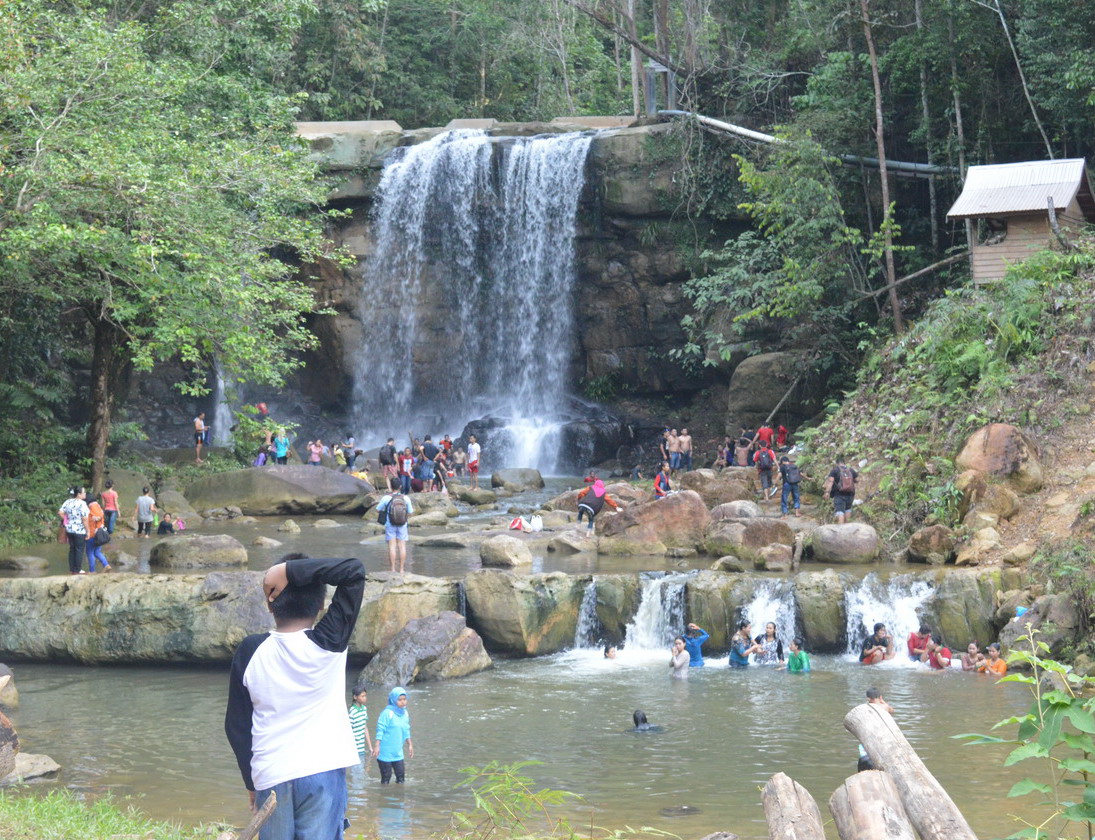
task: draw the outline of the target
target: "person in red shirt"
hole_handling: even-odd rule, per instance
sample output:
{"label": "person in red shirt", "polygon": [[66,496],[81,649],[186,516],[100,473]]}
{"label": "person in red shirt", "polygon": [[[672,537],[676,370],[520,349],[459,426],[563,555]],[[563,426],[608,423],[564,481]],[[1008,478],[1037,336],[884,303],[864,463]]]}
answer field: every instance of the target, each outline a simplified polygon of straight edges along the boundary
{"label": "person in red shirt", "polygon": [[756,439],[759,444],[765,447],[771,447],[775,433],[773,429],[769,424],[765,423],[756,431]]}
{"label": "person in red shirt", "polygon": [[926,654],[928,663],[933,669],[942,670],[949,668],[952,660],[952,654],[949,648],[943,645],[937,638],[933,638],[927,644],[927,650]]}
{"label": "person in red shirt", "polygon": [[664,498],[671,490],[669,476],[670,470],[670,466],[667,461],[663,461],[661,468],[654,481],[654,490],[655,498]]}
{"label": "person in red shirt", "polygon": [[753,462],[757,469],[761,486],[762,496],[767,500],[775,491],[773,480],[773,471],[776,465],[776,455],[768,443],[762,443],[753,456]]}
{"label": "person in red shirt", "polygon": [[910,660],[915,661],[927,661],[927,655],[929,646],[932,642],[930,627],[926,624],[921,624],[918,631],[909,634],[907,641],[907,647]]}
{"label": "person in red shirt", "polygon": [[776,449],[782,449],[786,447],[788,442],[789,430],[781,424],[776,429]]}

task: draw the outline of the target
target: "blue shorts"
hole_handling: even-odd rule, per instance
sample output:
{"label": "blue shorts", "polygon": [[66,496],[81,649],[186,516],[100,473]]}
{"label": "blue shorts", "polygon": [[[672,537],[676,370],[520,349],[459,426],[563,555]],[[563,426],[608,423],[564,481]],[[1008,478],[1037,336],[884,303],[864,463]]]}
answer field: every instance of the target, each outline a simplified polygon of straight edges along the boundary
{"label": "blue shorts", "polygon": [[396,539],[408,541],[408,525],[406,524],[399,526],[394,525],[390,523],[385,523],[385,537],[387,542]]}
{"label": "blue shorts", "polygon": [[834,513],[839,514],[850,512],[853,506],[854,495],[850,494],[832,494],[831,498],[834,506]]}

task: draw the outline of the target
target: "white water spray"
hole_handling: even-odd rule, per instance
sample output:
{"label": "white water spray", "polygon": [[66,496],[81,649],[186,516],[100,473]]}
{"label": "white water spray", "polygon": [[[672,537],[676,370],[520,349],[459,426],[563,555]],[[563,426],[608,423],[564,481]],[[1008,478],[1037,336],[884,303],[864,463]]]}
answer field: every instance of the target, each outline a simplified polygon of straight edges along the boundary
{"label": "white water spray", "polygon": [[897,661],[905,661],[905,642],[909,634],[917,630],[921,622],[919,613],[933,593],[933,588],[930,584],[911,575],[894,575],[884,582],[877,573],[872,572],[864,577],[860,582],[847,588],[844,597],[846,613],[847,653],[858,657],[862,642],[872,633],[875,623],[883,622],[893,638]]}
{"label": "white water spray", "polygon": [[626,628],[624,646],[629,650],[667,651],[674,638],[684,630],[685,584],[695,573],[668,574],[650,573],[643,575],[640,603],[635,615]]}

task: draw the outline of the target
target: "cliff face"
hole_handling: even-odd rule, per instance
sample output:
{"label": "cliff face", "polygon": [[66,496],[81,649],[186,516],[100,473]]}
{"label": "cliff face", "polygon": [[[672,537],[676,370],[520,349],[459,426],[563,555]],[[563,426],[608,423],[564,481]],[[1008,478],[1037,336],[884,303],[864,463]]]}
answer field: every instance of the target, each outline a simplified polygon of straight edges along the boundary
{"label": "cliff face", "polygon": [[[686,249],[694,243],[679,240],[679,228],[674,225],[680,164],[665,141],[671,126],[662,124],[600,131],[592,140],[579,212],[576,249],[578,280],[574,298],[576,328],[568,373],[573,392],[581,392],[581,382],[604,377],[633,392],[656,395],[694,391],[710,381],[685,375],[665,350],[685,343],[680,321],[688,308],[681,289],[689,274],[685,262]],[[329,411],[345,411],[352,393],[353,357],[363,342],[362,318],[369,318],[369,308],[385,302],[361,301],[363,277],[376,244],[369,216],[385,155],[395,148],[429,139],[437,130],[411,132],[371,131],[313,136],[310,143],[332,176],[332,203],[349,214],[332,226],[331,237],[356,258],[356,264],[344,268],[328,262],[314,267],[310,274],[320,302],[336,312],[311,324],[323,344],[311,358],[299,385],[303,392]],[[429,371],[442,370],[461,354],[461,332],[452,325],[452,301],[445,300],[440,284],[426,283],[416,309],[418,331],[430,337],[417,345],[413,359],[416,381],[428,381]],[[514,123],[490,130],[499,148],[511,137],[575,129],[568,126]]]}

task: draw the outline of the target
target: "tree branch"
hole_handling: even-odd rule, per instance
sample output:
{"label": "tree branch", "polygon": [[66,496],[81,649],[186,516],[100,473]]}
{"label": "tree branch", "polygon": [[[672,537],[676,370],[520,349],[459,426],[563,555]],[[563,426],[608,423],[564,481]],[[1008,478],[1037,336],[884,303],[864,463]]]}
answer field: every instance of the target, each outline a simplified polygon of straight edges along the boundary
{"label": "tree branch", "polygon": [[615,22],[580,0],[563,0],[570,6],[589,17],[611,33],[622,39],[649,58],[663,65],[677,74],[684,76],[690,75],[687,69],[671,60],[668,56],[661,55],[624,29],[617,26]]}

